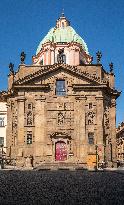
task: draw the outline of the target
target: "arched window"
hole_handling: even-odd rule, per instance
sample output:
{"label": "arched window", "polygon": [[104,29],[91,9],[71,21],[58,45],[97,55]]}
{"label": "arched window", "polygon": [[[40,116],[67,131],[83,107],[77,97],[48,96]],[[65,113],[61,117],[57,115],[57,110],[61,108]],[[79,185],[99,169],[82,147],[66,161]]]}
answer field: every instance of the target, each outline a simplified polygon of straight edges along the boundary
{"label": "arched window", "polygon": [[62,28],[64,28],[64,22],[62,22]]}
{"label": "arched window", "polygon": [[43,65],[43,59],[41,59],[40,64],[41,65]]}

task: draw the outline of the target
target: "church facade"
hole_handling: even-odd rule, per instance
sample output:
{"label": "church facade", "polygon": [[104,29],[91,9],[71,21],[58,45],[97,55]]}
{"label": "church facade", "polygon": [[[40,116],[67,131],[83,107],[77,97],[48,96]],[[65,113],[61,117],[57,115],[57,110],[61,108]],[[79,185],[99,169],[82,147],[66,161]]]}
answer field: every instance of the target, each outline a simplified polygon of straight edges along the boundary
{"label": "church facade", "polygon": [[29,166],[38,167],[46,164],[53,165],[69,164],[76,165],[87,168],[93,168],[104,160],[109,164],[107,165],[116,164],[116,127],[115,123],[116,109],[116,99],[120,94],[114,87],[114,77],[112,63],[110,73],[106,72],[100,62],[101,54],[99,51],[97,54],[97,63],[93,65],[92,58],[88,51],[87,45],[84,41],[75,31],[70,25],[70,23],[65,17],[63,13],[62,16],[58,19],[54,28],[52,28],[40,43],[37,50],[36,54],[32,59],[32,65],[25,65],[25,53],[21,52],[21,62],[17,72],[14,72],[12,62],[10,65],[10,72],[8,80],[8,95],[7,104],[8,108],[7,138],[7,156],[16,159],[17,166],[22,167]]}

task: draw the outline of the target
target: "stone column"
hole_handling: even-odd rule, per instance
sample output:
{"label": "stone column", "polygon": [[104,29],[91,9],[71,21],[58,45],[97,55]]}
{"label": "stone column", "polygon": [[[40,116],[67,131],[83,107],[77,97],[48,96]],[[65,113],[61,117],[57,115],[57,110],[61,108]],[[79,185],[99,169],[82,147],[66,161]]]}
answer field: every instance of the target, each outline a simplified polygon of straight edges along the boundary
{"label": "stone column", "polygon": [[14,158],[16,157],[16,164],[18,167],[22,167],[24,164],[23,152],[24,144],[25,143],[24,140],[25,131],[24,128],[24,107],[25,97],[23,96],[18,96],[17,99],[17,141],[16,145],[17,143],[16,149],[17,153],[16,151],[16,156],[14,156]]}
{"label": "stone column", "polygon": [[79,157],[82,162],[86,156],[86,144],[87,144],[86,140],[86,136],[85,121],[85,105],[86,97],[79,97],[80,102],[79,119],[79,146],[80,144],[79,150],[80,148],[79,153]]}
{"label": "stone column", "polygon": [[75,65],[74,61],[75,62],[74,56],[75,58],[75,53],[73,47],[71,47],[70,54],[70,63],[69,61],[70,65]]}
{"label": "stone column", "polygon": [[46,49],[44,52],[44,65],[46,65]]}
{"label": "stone column", "polygon": [[46,55],[46,65],[48,65],[48,49],[47,48],[45,53]]}
{"label": "stone column", "polygon": [[75,65],[79,65],[80,64],[79,59],[79,49],[75,49]]}
{"label": "stone column", "polygon": [[73,60],[72,61],[74,66],[75,64],[75,50],[74,49],[72,50],[73,54]]}
{"label": "stone column", "polygon": [[52,66],[55,62],[54,61],[54,49],[51,48],[51,64]]}
{"label": "stone column", "polygon": [[46,100],[45,96],[36,96],[35,99],[35,120],[34,118],[35,130],[34,134],[35,140],[35,156],[40,157],[38,156],[42,156],[43,158],[43,153],[44,149],[43,151],[45,140],[45,128],[46,124],[45,117],[45,100]]}
{"label": "stone column", "polygon": [[80,126],[79,123],[80,125],[79,121],[80,109],[80,102],[78,98],[76,98],[76,101],[74,105],[74,128],[75,126],[74,135],[74,146],[73,144],[74,148],[74,154],[75,158],[79,159],[80,151],[80,146],[79,144],[80,140],[79,142],[80,138],[80,134],[79,136],[80,129],[79,131]]}
{"label": "stone column", "polygon": [[84,97],[76,97],[75,110],[75,128],[76,128],[74,136],[75,136],[76,148],[75,150],[77,158],[79,159],[77,160],[81,160],[81,159],[85,154],[85,145],[84,147],[85,143],[85,102],[86,98]]}
{"label": "stone column", "polygon": [[48,65],[51,65],[51,51],[49,47],[48,54]]}

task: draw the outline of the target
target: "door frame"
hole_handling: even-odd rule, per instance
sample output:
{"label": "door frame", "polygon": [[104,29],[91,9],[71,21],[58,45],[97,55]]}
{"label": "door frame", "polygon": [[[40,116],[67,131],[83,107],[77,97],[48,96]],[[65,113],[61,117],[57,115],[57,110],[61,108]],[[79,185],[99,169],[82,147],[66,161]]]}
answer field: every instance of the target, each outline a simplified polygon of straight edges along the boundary
{"label": "door frame", "polygon": [[[68,157],[67,148],[67,143],[62,140],[60,141],[55,142],[55,161],[59,162],[63,162],[67,161],[67,155]],[[66,145],[66,159],[64,160],[56,160],[56,144],[58,143],[62,143]]]}

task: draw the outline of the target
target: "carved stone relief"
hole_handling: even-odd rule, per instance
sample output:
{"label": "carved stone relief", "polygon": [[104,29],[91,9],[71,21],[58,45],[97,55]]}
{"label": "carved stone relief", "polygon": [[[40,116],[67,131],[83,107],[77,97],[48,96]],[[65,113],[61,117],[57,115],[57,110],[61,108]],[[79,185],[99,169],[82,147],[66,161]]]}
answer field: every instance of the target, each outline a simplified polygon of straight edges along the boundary
{"label": "carved stone relief", "polygon": [[50,134],[55,131],[58,131],[63,130],[63,132],[67,130],[67,132],[69,132],[73,130],[74,116],[74,112],[73,108],[74,108],[73,102],[53,102],[55,103],[51,102],[52,103],[48,102],[47,111],[47,130],[49,134],[50,132]]}

